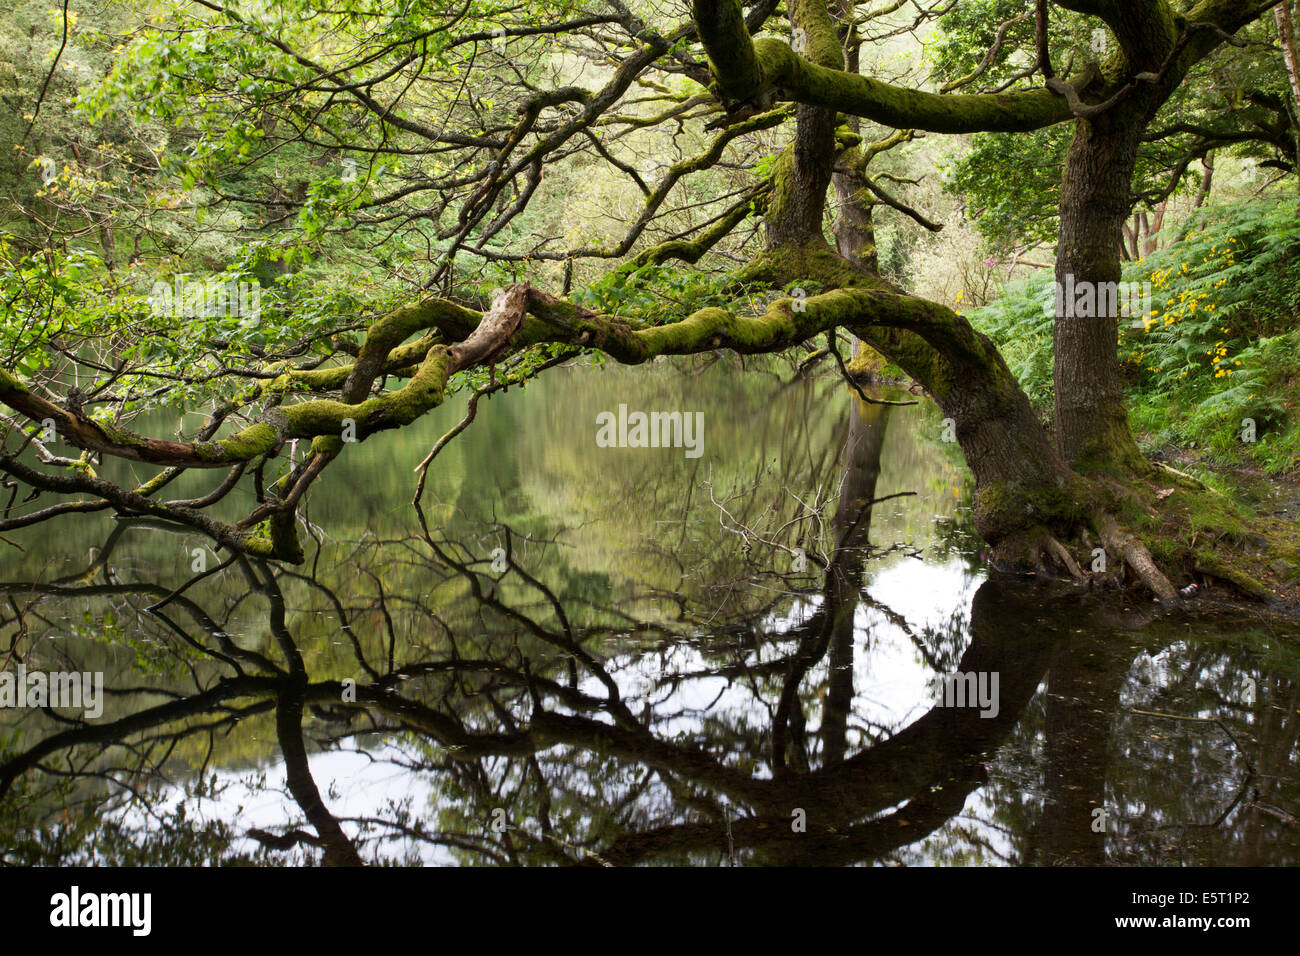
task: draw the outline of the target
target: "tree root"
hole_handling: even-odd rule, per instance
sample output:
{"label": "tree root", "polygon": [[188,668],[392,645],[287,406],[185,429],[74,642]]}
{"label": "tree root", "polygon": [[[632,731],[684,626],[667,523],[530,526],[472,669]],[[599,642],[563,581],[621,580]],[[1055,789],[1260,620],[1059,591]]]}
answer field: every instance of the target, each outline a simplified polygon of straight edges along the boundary
{"label": "tree root", "polygon": [[1045,546],[1049,553],[1055,555],[1074,579],[1081,581],[1088,579],[1074,558],[1060,541],[1055,536],[1047,535],[1045,539]]}
{"label": "tree root", "polygon": [[1179,594],[1164,573],[1160,571],[1146,546],[1129,532],[1122,530],[1114,516],[1104,512],[1096,521],[1095,527],[1108,553],[1119,555],[1128,567],[1132,569],[1139,579],[1156,597],[1163,605],[1176,605],[1179,601]]}
{"label": "tree root", "polygon": [[[1126,569],[1131,570],[1140,585],[1150,591],[1163,605],[1170,606],[1180,603],[1178,591],[1157,565],[1146,546],[1132,534],[1122,529],[1113,515],[1103,512],[1091,519],[1108,556],[1120,559],[1121,567],[1104,570],[1085,570],[1060,536],[1042,525],[1002,541],[996,548],[998,570],[1027,572],[1046,579],[1067,580],[1092,587],[1123,586]],[[1078,527],[1079,543],[1087,552],[1093,549],[1088,527]]]}
{"label": "tree root", "polygon": [[1162,462],[1155,463],[1160,471],[1173,477],[1182,487],[1196,491],[1211,491],[1217,494],[1223,494],[1215,489],[1211,488],[1195,477]]}

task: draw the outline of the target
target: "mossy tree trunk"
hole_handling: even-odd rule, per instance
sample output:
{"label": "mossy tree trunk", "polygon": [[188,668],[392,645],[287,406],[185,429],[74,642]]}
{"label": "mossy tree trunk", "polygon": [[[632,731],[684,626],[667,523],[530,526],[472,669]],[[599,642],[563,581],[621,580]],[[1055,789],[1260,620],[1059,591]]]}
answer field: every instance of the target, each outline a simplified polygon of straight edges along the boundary
{"label": "mossy tree trunk", "polygon": [[[865,243],[864,223],[870,223],[870,199],[846,177],[836,182],[838,199],[834,249],[828,241],[823,223],[828,189],[843,153],[834,140],[838,116],[826,108],[800,105],[795,140],[776,164],[767,216],[767,253],[752,273],[782,285],[809,278],[831,288],[866,288],[892,300],[887,321],[852,323],[847,328],[922,384],[937,402],[976,480],[975,523],[1000,568],[1086,577],[1067,542],[1090,541],[1092,531],[1164,601],[1176,594],[1141,542],[1122,532],[1103,504],[1105,495],[1072,469],[1055,446],[996,347],[963,318],[942,306],[904,295],[877,276],[874,259],[842,254]],[[1065,253],[1064,268],[1101,281],[1118,281],[1118,256],[1141,117],[1130,114],[1130,121],[1103,136],[1081,135],[1072,159],[1077,183],[1067,213],[1084,227],[1079,242]],[[1084,393],[1093,408],[1112,402],[1111,439],[1121,446],[1120,458],[1142,462],[1129,432],[1119,385],[1114,318],[1066,329],[1065,353],[1084,370],[1070,381],[1095,387],[1097,377],[1086,372],[1090,366],[1114,366],[1101,391]],[[808,59],[824,70],[845,69],[840,37],[831,45],[824,36],[836,36],[825,2],[804,0],[793,7],[795,30],[805,32]],[[1087,202],[1103,194],[1108,202],[1106,215],[1087,221]]]}
{"label": "mossy tree trunk", "polygon": [[[848,261],[871,273],[878,272],[878,258],[874,226],[874,200],[869,196],[866,178],[854,162],[839,162],[831,179],[836,198],[836,215],[833,227],[837,251]],[[853,8],[841,0],[834,9],[844,45],[845,71],[851,73],[858,73],[860,65],[860,43],[853,18]],[[844,126],[853,134],[860,134],[861,121],[856,116],[844,117]]]}
{"label": "mossy tree trunk", "polygon": [[1123,232],[1131,208],[1130,191],[1140,137],[1146,124],[1139,105],[1113,110],[1093,120],[1078,119],[1068,155],[1060,202],[1060,229],[1056,259],[1057,313],[1054,328],[1054,415],[1058,448],[1067,463],[1142,469],[1143,464],[1129,427],[1118,350],[1119,294],[1122,276],[1121,255]]}

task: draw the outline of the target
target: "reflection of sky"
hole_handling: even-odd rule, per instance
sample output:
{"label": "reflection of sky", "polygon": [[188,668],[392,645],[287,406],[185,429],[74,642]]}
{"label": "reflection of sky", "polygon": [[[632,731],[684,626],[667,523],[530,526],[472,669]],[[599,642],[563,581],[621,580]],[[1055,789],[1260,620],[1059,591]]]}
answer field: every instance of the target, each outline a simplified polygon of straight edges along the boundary
{"label": "reflection of sky", "polygon": [[[409,756],[392,744],[373,746],[365,755],[345,744],[343,749],[309,755],[312,776],[327,806],[336,817],[391,818],[390,806],[406,801],[418,817],[436,800],[436,779],[428,775],[413,773],[391,762]],[[286,784],[284,762],[269,762],[256,772],[260,775],[253,786],[248,786],[249,772],[216,771],[218,796],[214,799],[190,800],[190,817],[209,822],[225,821],[239,834],[257,828],[276,834],[283,832],[291,814],[301,818],[301,811],[293,801]],[[362,857],[398,861],[405,858],[406,842],[402,839],[367,845]],[[426,864],[448,865],[455,861],[445,849],[419,843],[421,858]],[[232,842],[231,852],[252,852],[259,845],[250,837]],[[174,808],[181,797],[175,789],[154,811],[162,815]],[[130,825],[145,828],[148,821],[135,809],[121,815]],[[356,836],[356,824],[344,823],[342,828],[350,836]]]}

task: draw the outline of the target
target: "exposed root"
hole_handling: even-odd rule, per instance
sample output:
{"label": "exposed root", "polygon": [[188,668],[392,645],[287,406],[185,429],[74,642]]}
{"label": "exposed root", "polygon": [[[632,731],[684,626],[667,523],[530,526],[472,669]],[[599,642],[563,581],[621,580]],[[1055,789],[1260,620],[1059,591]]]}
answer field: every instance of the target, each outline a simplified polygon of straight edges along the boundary
{"label": "exposed root", "polygon": [[1197,491],[1212,491],[1217,494],[1221,493],[1205,484],[1195,477],[1164,463],[1155,463],[1161,471],[1174,477],[1182,487]]}
{"label": "exposed root", "polygon": [[[1165,606],[1180,604],[1179,592],[1157,565],[1147,547],[1131,533],[1122,529],[1117,519],[1106,511],[1090,519],[1107,554],[1118,560],[1118,566],[1105,569],[1084,570],[1075,555],[1080,547],[1085,553],[1093,550],[1093,540],[1087,527],[1080,524],[1064,540],[1051,530],[1041,525],[1004,540],[996,548],[995,568],[1001,571],[1027,573],[1047,579],[1068,580],[1091,587],[1124,587],[1125,570],[1131,570],[1137,584],[1147,589]],[[1076,547],[1073,551],[1064,541],[1072,541]]]}
{"label": "exposed root", "polygon": [[1061,542],[1055,536],[1047,535],[1045,542],[1046,549],[1058,559],[1074,579],[1081,581],[1086,581],[1087,577],[1073,557]]}
{"label": "exposed root", "polygon": [[1142,583],[1151,590],[1162,604],[1173,605],[1179,603],[1178,593],[1170,581],[1157,566],[1146,546],[1131,534],[1121,529],[1113,514],[1104,513],[1097,519],[1096,528],[1108,553],[1120,556],[1128,567],[1132,569]]}
{"label": "exposed root", "polygon": [[1059,579],[1067,576],[1077,582],[1086,583],[1090,579],[1063,543],[1046,528],[1039,526],[1000,543],[996,551],[998,559],[993,563],[997,570],[1012,572],[1026,572],[1048,579]]}
{"label": "exposed root", "polygon": [[1268,589],[1245,573],[1231,567],[1225,563],[1207,556],[1202,556],[1196,561],[1195,570],[1198,574],[1226,582],[1250,597],[1267,603],[1274,602],[1277,598]]}

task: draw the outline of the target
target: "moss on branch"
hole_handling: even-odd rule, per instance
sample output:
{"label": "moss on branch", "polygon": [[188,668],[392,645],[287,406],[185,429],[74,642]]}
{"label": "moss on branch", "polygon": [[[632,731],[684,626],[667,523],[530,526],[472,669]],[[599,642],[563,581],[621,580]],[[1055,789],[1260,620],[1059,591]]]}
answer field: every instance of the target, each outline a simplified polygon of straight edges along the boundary
{"label": "moss on branch", "polygon": [[809,31],[810,54],[816,62],[799,55],[785,41],[768,37],[752,40],[743,22],[739,0],[693,0],[693,13],[718,94],[729,103],[763,102],[769,97],[832,109],[899,129],[919,129],[950,134],[984,131],[1028,131],[1072,119],[1072,113],[1064,97],[1046,89],[999,94],[934,94],[889,84],[836,67],[829,52],[821,49],[822,19],[813,15],[803,28]]}

